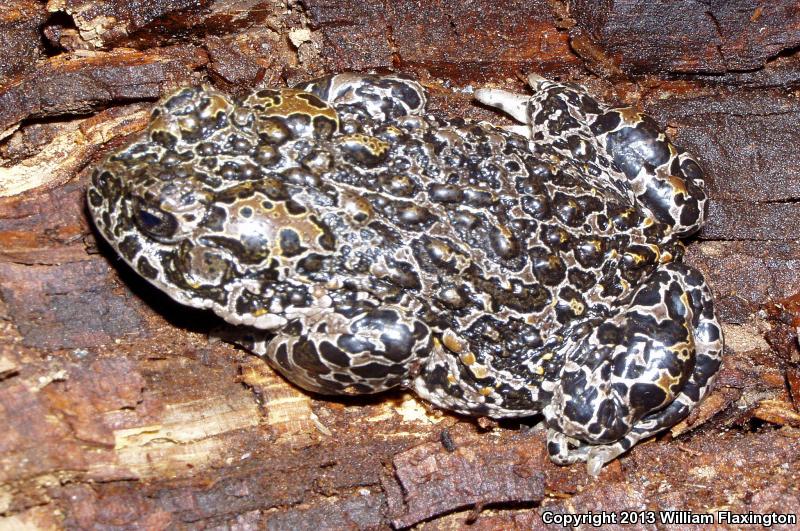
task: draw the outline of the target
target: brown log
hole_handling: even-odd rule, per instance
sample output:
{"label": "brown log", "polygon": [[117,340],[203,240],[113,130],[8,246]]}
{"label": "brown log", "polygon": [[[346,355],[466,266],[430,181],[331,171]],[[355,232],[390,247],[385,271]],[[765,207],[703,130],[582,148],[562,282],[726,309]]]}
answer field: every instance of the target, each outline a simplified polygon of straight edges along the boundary
{"label": "brown log", "polygon": [[629,72],[686,73],[721,73],[761,69],[769,60],[800,45],[800,11],[795,0],[714,2],[700,5],[690,0],[624,0],[620,1],[570,0],[571,14],[576,22],[576,34],[586,34],[593,41],[622,68]]}
{"label": "brown log", "polygon": [[41,3],[34,0],[9,0],[4,9],[0,13],[0,84],[10,77],[28,71],[33,65],[44,53],[44,47],[37,28],[45,22],[46,12]]}
{"label": "brown log", "polygon": [[[418,525],[427,529],[454,529],[471,522],[474,529],[541,528],[544,512],[665,510],[797,513],[800,509],[800,383],[798,338],[800,277],[800,108],[796,102],[800,79],[800,13],[794,1],[671,2],[562,0],[449,2],[325,0],[149,0],[145,2],[86,0],[13,0],[0,10],[0,427],[0,529],[170,528],[383,529]],[[709,223],[688,246],[686,260],[702,270],[713,286],[726,337],[726,355],[716,388],[693,414],[669,433],[639,445],[592,479],[582,466],[558,467],[547,460],[543,432],[512,422],[487,423],[439,411],[402,392],[358,399],[328,400],[294,388],[253,355],[216,339],[214,317],[176,304],[128,270],[96,236],[86,215],[84,189],[93,164],[144,126],[151,102],[176,86],[206,82],[239,94],[258,86],[290,83],[348,69],[410,73],[430,90],[432,112],[503,122],[503,118],[469,100],[472,88],[487,84],[524,92],[519,76],[529,71],[582,83],[606,101],[640,105],[701,161],[709,176]]]}

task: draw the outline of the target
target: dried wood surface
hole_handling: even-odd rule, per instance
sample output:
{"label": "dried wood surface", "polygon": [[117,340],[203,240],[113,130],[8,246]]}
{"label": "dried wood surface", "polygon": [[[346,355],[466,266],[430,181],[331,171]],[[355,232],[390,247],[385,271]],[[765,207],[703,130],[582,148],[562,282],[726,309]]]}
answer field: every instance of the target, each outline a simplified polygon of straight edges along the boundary
{"label": "dried wood surface", "polygon": [[[800,14],[796,1],[530,0],[451,2],[332,0],[9,0],[0,11],[0,528],[165,529],[169,528],[372,529],[413,526],[423,529],[455,529],[468,522],[476,529],[541,528],[543,510],[568,512],[677,509],[697,511],[800,512],[800,355],[797,337],[800,315]],[[557,467],[546,459],[542,432],[522,430],[518,423],[475,421],[435,410],[400,392],[361,400],[324,400],[295,390],[254,356],[208,337],[217,322],[208,315],[180,307],[133,275],[96,239],[84,209],[83,190],[91,165],[143,127],[151,101],[178,85],[207,82],[236,93],[258,85],[292,83],[326,73],[351,69],[406,72],[416,75],[431,92],[434,111],[500,121],[499,116],[470,102],[470,88],[486,84],[524,91],[518,75],[530,71],[583,83],[607,100],[641,105],[702,161],[709,175],[711,203],[709,224],[688,247],[688,261],[703,270],[714,287],[726,336],[726,358],[715,390],[688,421],[607,466],[598,479],[588,478],[582,466]]]}

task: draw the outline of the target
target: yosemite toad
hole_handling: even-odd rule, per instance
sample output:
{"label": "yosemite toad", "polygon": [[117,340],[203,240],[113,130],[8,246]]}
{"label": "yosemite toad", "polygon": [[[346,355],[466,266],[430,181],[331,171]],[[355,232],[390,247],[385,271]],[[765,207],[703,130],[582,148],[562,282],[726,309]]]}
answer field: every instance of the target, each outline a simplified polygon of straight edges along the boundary
{"label": "yosemite toad", "polygon": [[706,200],[701,169],[689,154],[672,145],[652,120],[629,108],[608,108],[577,87],[531,76],[532,97],[491,89],[477,91],[477,100],[503,110],[525,125],[502,128],[487,123],[425,114],[426,94],[418,83],[399,76],[338,74],[294,88],[260,90],[239,100],[208,88],[183,88],[156,106],[147,132],[97,167],[88,190],[89,207],[100,233],[139,274],[182,304],[212,310],[235,327],[238,342],[264,358],[294,384],[323,395],[373,393],[402,385],[440,407],[471,415],[522,417],[542,413],[548,429],[548,452],[558,464],[586,461],[592,473],[640,440],[676,424],[703,398],[720,364],[722,340],[709,289],[700,273],[681,263],[682,238],[696,231],[703,222]]}

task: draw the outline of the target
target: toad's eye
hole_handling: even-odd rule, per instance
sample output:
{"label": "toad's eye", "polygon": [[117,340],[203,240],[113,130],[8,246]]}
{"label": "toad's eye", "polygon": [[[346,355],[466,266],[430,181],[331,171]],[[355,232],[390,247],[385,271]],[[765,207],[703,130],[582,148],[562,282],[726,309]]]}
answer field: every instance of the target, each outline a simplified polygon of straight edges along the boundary
{"label": "toad's eye", "polygon": [[178,227],[178,222],[174,216],[159,209],[145,204],[138,200],[134,205],[134,223],[143,233],[152,238],[159,241],[170,240],[176,232]]}

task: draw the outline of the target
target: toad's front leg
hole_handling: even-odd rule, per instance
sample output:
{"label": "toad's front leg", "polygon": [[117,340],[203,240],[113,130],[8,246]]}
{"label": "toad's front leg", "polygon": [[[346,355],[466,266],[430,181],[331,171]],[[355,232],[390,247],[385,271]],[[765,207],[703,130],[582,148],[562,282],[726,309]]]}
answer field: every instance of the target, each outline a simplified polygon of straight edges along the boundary
{"label": "toad's front leg", "polygon": [[627,306],[616,316],[594,328],[592,332],[566,346],[568,350],[561,376],[549,404],[543,411],[549,428],[548,451],[555,462],[562,464],[586,461],[589,472],[595,476],[604,464],[626,451],[640,440],[670,427],[687,416],[689,412],[705,395],[720,365],[722,350],[722,338],[720,326],[715,316],[710,291],[701,274],[689,266],[673,263],[662,266],[635,292]]}
{"label": "toad's front leg", "polygon": [[347,307],[340,305],[317,309],[292,320],[276,332],[237,326],[237,335],[225,335],[231,340],[264,358],[291,382],[306,390],[326,395],[351,395],[376,393],[402,385],[407,385],[414,368],[427,356],[431,348],[431,334],[427,326],[412,317],[406,309],[391,305],[363,305],[359,307],[355,305]]}

